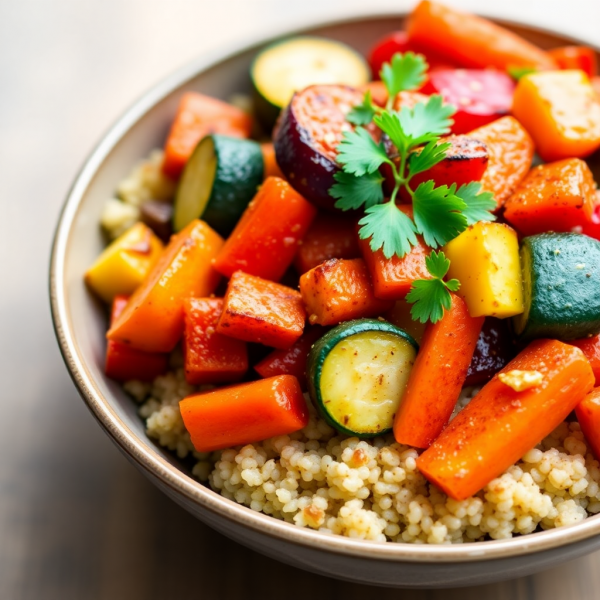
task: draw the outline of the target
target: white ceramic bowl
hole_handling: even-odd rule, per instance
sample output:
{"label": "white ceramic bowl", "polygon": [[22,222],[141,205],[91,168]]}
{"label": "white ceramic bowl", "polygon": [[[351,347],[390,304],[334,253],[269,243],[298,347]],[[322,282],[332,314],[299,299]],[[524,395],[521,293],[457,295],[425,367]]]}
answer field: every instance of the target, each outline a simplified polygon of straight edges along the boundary
{"label": "white ceramic bowl", "polygon": [[[151,149],[162,145],[181,93],[187,90],[196,90],[222,98],[249,89],[248,68],[258,49],[275,38],[270,37],[259,44],[199,59],[153,88],[129,109],[100,142],[83,167],[67,198],[56,233],[51,264],[50,289],[53,318],[57,336],[66,364],[84,400],[102,427],[129,459],[166,494],[207,524],[231,538],[271,557],[314,572],[357,582],[396,587],[446,587],[485,583],[529,574],[600,548],[600,514],[575,525],[507,540],[449,546],[423,546],[360,541],[300,528],[253,511],[220,496],[192,478],[190,473],[175,456],[154,444],[146,435],[134,403],[116,383],[106,378],[103,373],[106,321],[103,309],[87,291],[83,283],[83,274],[100,252],[103,243],[98,224],[103,203],[113,192],[116,185]],[[307,33],[326,36],[346,42],[364,53],[378,37],[401,25],[402,16],[396,15],[334,23],[303,30]],[[511,28],[543,47],[562,45],[573,41],[561,36],[510,23]]]}

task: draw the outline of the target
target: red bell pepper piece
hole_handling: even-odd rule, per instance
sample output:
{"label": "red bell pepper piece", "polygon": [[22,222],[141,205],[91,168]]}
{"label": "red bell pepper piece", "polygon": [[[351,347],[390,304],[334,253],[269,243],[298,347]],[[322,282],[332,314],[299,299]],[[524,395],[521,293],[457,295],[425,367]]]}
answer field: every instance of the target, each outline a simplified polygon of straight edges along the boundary
{"label": "red bell pepper piece", "polygon": [[556,62],[560,69],[579,69],[585,72],[590,78],[596,76],[598,72],[596,53],[593,49],[587,46],[566,46],[549,50],[548,53]]}
{"label": "red bell pepper piece", "polygon": [[600,190],[596,190],[596,200],[590,222],[585,222],[580,226],[574,228],[574,231],[585,234],[595,239],[600,240]]}
{"label": "red bell pepper piece", "polygon": [[582,431],[596,459],[600,460],[600,388],[596,387],[576,406],[575,412]]}
{"label": "red bell pepper piece", "polygon": [[586,338],[570,342],[569,343],[580,348],[590,363],[595,377],[595,385],[600,387],[600,334],[599,334],[590,338]]}

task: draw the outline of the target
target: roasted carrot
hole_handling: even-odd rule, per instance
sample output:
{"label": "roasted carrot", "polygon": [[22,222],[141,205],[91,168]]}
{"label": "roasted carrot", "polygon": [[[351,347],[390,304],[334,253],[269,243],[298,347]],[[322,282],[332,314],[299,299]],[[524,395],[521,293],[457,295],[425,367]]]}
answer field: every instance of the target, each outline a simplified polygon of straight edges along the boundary
{"label": "roasted carrot", "polygon": [[261,441],[274,436],[288,434],[301,429],[308,424],[309,414],[305,399],[297,379],[290,375],[282,375],[253,382],[235,385],[186,397],[180,403],[181,414],[185,426],[191,437],[193,445],[198,452],[208,452],[224,448]]}
{"label": "roasted carrot", "polygon": [[436,439],[448,422],[463,387],[484,320],[483,316],[475,318],[470,316],[466,303],[459,297],[452,293],[452,306],[436,324],[427,324],[416,360],[410,374],[407,386],[394,422],[394,435],[397,442],[420,448],[427,448]]}
{"label": "roasted carrot", "polygon": [[238,270],[266,279],[278,281],[292,263],[299,245],[317,212],[316,208],[295,191],[286,181],[277,177],[269,177],[264,182],[260,189],[243,214],[240,220],[215,260],[214,266],[217,271],[228,277]]}
{"label": "roasted carrot", "polygon": [[248,369],[248,357],[246,343],[223,335],[216,332],[216,328],[223,309],[223,298],[189,298],[184,301],[184,320],[185,324],[183,341],[184,368],[186,381],[192,385],[221,383],[226,382],[230,383],[240,380]]}
{"label": "roasted carrot", "polygon": [[505,70],[511,66],[528,66],[540,69],[556,69],[556,63],[549,54],[521,37],[486,19],[473,15],[427,0],[423,0],[416,7],[409,18],[407,30],[410,42],[438,52],[463,65],[483,68],[494,67],[500,70]]}
{"label": "roasted carrot", "polygon": [[162,169],[165,174],[175,179],[178,178],[197,144],[204,136],[214,133],[235,137],[246,138],[250,136],[252,125],[252,120],[250,116],[240,109],[217,99],[194,92],[188,92],[182,96],[176,115],[167,138],[164,150],[165,154]]}
{"label": "roasted carrot", "polygon": [[108,339],[119,341],[148,352],[170,352],[182,336],[184,324],[183,305],[184,298],[209,296],[216,288],[220,279],[219,274],[212,268],[211,263],[223,244],[222,238],[203,221],[195,220],[173,237],[156,264],[131,297],[126,307],[107,333]]}
{"label": "roasted carrot", "polygon": [[[417,466],[426,478],[456,500],[463,500],[474,494],[512,465],[558,426],[593,388],[594,378],[589,362],[578,348],[555,340],[536,340],[527,347],[484,387],[452,421],[435,441],[417,460]],[[502,374],[520,376],[515,371],[529,371],[541,375],[541,384],[517,392],[501,381]]]}
{"label": "roasted carrot", "polygon": [[367,267],[363,259],[344,260],[332,259],[325,262],[304,274],[300,279],[300,290],[311,324],[328,325],[334,325],[352,319],[377,316],[390,309],[394,302],[377,299],[374,294]]}
{"label": "roasted carrot", "polygon": [[321,212],[316,217],[302,240],[294,260],[294,266],[301,275],[330,258],[351,259],[361,257],[356,232],[357,218],[341,214],[330,214]]}
{"label": "roasted carrot", "polygon": [[273,143],[269,142],[260,144],[263,157],[264,169],[264,179],[273,176],[283,179],[285,178],[276,161]]}
{"label": "roasted carrot", "polygon": [[585,46],[567,46],[552,49],[548,51],[549,55],[554,59],[560,69],[579,69],[585,72],[590,78],[597,75],[598,70],[597,65],[596,53],[591,47]]}
{"label": "roasted carrot", "polygon": [[233,274],[229,282],[224,300],[223,311],[217,326],[217,332],[241,340],[258,343],[277,348],[289,348],[303,333],[306,317],[300,293],[288,287],[238,271]]}
{"label": "roasted carrot", "polygon": [[600,387],[597,387],[588,394],[575,408],[576,415],[582,431],[596,459],[600,461]]}
{"label": "roasted carrot", "polygon": [[599,334],[590,338],[586,338],[579,340],[568,342],[571,344],[576,346],[581,349],[584,354],[589,361],[595,376],[595,385],[600,387],[600,334]]}
{"label": "roasted carrot", "polygon": [[505,202],[504,218],[525,236],[548,231],[566,232],[591,221],[596,199],[595,182],[592,174],[586,163],[580,159],[574,158],[534,167],[517,188],[514,194]]}
{"label": "roasted carrot", "polygon": [[[157,376],[166,372],[168,365],[168,355],[163,353],[152,353],[140,351],[118,341],[108,340],[107,345],[105,367],[105,374],[112,379],[123,382],[131,380],[146,381],[153,381]],[[124,309],[128,301],[128,296],[120,295],[114,298],[111,314],[111,324],[117,319]]]}
{"label": "roasted carrot", "polygon": [[518,121],[512,117],[504,117],[494,122],[472,131],[467,136],[476,139],[485,144],[488,154],[488,161],[487,166],[481,178],[482,190],[493,193],[498,207],[502,206],[505,200],[511,195],[530,169],[534,152],[534,146],[531,137]]}
{"label": "roasted carrot", "polygon": [[538,153],[543,160],[547,162],[574,157],[583,158],[591,154],[600,147],[600,102],[586,74],[579,70],[539,72],[526,75],[520,79],[514,94],[512,113],[533,138]]}
{"label": "roasted carrot", "polygon": [[382,314],[383,318],[401,329],[405,330],[419,344],[421,343],[426,325],[418,321],[413,320],[411,313],[412,305],[405,300],[400,300],[395,302],[392,308],[386,312]]}

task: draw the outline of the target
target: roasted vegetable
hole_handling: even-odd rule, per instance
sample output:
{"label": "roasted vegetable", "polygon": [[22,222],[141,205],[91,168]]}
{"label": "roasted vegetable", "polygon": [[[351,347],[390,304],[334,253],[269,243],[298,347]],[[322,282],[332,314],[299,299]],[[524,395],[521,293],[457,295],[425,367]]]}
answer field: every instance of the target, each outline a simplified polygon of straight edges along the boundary
{"label": "roasted vegetable", "polygon": [[600,461],[600,388],[596,388],[589,393],[575,408],[576,415],[582,431],[596,459]]}
{"label": "roasted vegetable", "polygon": [[595,336],[584,338],[579,340],[571,341],[570,343],[580,348],[589,361],[595,376],[595,385],[600,387],[600,334]]}
{"label": "roasted vegetable", "polygon": [[412,305],[405,300],[399,300],[394,303],[391,309],[382,314],[383,318],[397,327],[406,331],[416,342],[420,344],[425,330],[426,324],[412,318],[411,313]]}
{"label": "roasted vegetable", "polygon": [[264,167],[263,178],[266,179],[272,176],[278,177],[283,179],[284,177],[276,161],[274,146],[271,142],[260,143],[263,159]]}
{"label": "roasted vegetable", "polygon": [[597,64],[596,53],[593,48],[586,46],[564,46],[547,51],[555,61],[560,69],[579,69],[586,73],[590,78],[596,76],[598,71]]}
{"label": "roasted vegetable", "polygon": [[143,203],[140,208],[140,215],[141,219],[164,243],[168,243],[170,238],[173,233],[172,225],[173,205],[168,202],[150,200]]}

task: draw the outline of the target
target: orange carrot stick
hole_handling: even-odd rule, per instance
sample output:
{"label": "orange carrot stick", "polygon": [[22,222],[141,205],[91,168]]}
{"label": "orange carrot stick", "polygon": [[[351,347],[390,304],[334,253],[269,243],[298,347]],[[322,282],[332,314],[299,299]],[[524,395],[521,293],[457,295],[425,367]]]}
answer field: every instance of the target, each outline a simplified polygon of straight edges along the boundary
{"label": "orange carrot stick", "polygon": [[[594,377],[589,362],[578,348],[555,340],[536,340],[527,347],[483,388],[471,402],[450,423],[438,438],[417,460],[417,466],[426,478],[456,500],[466,499],[482,488],[512,465],[560,424],[593,387]],[[534,371],[542,375],[540,384],[518,392],[501,381],[501,375],[519,377],[514,371]]]}
{"label": "orange carrot stick", "polygon": [[261,149],[263,157],[264,168],[263,179],[273,176],[285,179],[285,178],[276,161],[274,146],[270,141],[266,143],[261,143]]}
{"label": "orange carrot stick", "polygon": [[582,431],[586,439],[590,446],[595,457],[600,460],[600,387],[597,387],[582,400],[575,408],[576,415]]}
{"label": "orange carrot stick", "polygon": [[261,441],[274,436],[288,434],[301,429],[308,424],[309,416],[306,402],[297,379],[290,375],[282,375],[271,378],[227,387],[190,396],[180,402],[181,415],[197,452],[206,452],[238,445]]}
{"label": "orange carrot stick", "polygon": [[437,323],[427,325],[422,339],[421,346],[410,375],[407,386],[394,422],[394,434],[397,442],[420,448],[427,448],[438,436],[448,422],[462,389],[485,317],[470,317],[466,303],[459,297],[452,293],[452,306]]}

